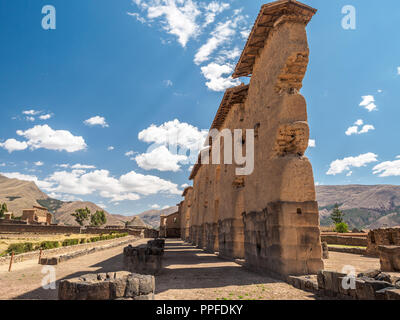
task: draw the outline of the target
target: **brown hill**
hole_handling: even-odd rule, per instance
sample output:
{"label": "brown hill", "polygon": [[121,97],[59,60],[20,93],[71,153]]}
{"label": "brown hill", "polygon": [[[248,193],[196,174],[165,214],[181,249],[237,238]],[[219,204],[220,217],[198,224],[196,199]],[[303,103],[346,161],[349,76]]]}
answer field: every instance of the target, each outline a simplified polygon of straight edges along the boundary
{"label": "brown hill", "polygon": [[[75,210],[82,208],[86,208],[86,207],[90,210],[92,214],[98,211],[104,210],[107,220],[106,225],[116,225],[123,226],[124,222],[115,217],[102,208],[91,202],[86,202],[76,201],[74,202],[64,202],[59,209],[55,212],[55,217],[56,221],[60,224],[69,225],[78,225],[71,213],[75,212]],[[90,223],[90,220],[84,224],[86,225]]]}
{"label": "brown hill", "polygon": [[15,216],[21,216],[23,208],[24,209],[30,208],[34,205],[41,205],[36,201],[46,199],[49,197],[39,189],[34,182],[18,180],[19,179],[10,179],[4,176],[0,175],[0,202],[6,202],[9,211],[14,213]]}
{"label": "brown hill", "polygon": [[361,228],[373,228],[395,226],[400,225],[400,186],[388,185],[354,185],[328,186],[317,186],[316,188],[321,220],[321,225],[328,225],[332,223],[330,216],[335,203],[339,204],[340,208],[345,214],[344,220],[352,227]]}

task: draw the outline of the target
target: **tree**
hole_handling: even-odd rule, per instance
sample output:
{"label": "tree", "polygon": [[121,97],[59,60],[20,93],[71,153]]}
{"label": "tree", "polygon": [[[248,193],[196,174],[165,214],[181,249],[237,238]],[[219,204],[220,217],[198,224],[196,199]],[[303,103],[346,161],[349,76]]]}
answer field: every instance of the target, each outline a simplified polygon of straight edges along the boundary
{"label": "tree", "polygon": [[90,218],[91,214],[90,210],[86,207],[85,209],[78,209],[73,213],[70,215],[75,217],[75,221],[81,226],[83,226],[84,222]]}
{"label": "tree", "polygon": [[1,205],[0,203],[0,218],[4,218],[6,212],[8,212],[7,204],[6,203],[2,203]]}
{"label": "tree", "polygon": [[336,203],[334,207],[333,211],[331,215],[331,219],[334,221],[335,225],[340,223],[344,222],[343,219],[344,215],[342,211],[340,210],[339,209],[339,205]]}
{"label": "tree", "polygon": [[107,220],[105,213],[102,209],[101,211],[96,211],[91,217],[91,225],[94,226],[100,226],[106,224]]}

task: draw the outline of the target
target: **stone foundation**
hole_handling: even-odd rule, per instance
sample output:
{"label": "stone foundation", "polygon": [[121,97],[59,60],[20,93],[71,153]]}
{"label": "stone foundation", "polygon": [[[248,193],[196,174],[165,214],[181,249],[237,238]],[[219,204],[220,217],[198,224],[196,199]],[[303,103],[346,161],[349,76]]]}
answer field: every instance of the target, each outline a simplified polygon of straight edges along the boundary
{"label": "stone foundation", "polygon": [[244,235],[243,222],[239,219],[226,219],[222,221],[219,221],[218,230],[219,250],[219,254],[222,256],[231,258],[236,259],[242,259],[245,257],[244,252]]}
{"label": "stone foundation", "polygon": [[95,274],[87,274],[80,277],[61,281],[59,285],[58,298],[60,300],[154,300],[155,284],[154,276],[136,274],[123,271],[115,272]]}
{"label": "stone foundation", "polygon": [[367,241],[368,239],[367,250],[367,254],[373,256],[379,256],[379,250],[378,248],[380,245],[385,246],[400,246],[400,228],[380,228],[382,229],[377,229],[369,231]]}
{"label": "stone foundation", "polygon": [[323,269],[322,252],[318,222],[319,217],[318,212],[317,202],[306,202],[302,203],[284,202],[272,203],[261,212],[253,212],[243,215],[245,230],[245,253],[246,263],[252,268],[262,271],[270,272],[279,275],[295,275],[316,274],[319,270]]}
{"label": "stone foundation", "polygon": [[382,271],[393,272],[400,272],[400,246],[379,246],[378,249],[379,249],[380,259],[381,269]]}

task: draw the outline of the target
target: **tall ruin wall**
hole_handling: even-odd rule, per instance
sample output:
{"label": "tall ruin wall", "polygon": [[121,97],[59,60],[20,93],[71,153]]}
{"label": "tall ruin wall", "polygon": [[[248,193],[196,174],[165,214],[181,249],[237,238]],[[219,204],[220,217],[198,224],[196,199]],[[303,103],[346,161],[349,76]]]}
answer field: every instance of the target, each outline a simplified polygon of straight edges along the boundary
{"label": "tall ruin wall", "polygon": [[[193,181],[193,191],[185,193],[185,200],[180,204],[181,212],[189,222],[189,241],[201,248],[232,258],[245,258],[249,267],[279,275],[316,273],[323,268],[319,223],[318,207],[311,164],[304,154],[308,146],[309,132],[305,98],[299,93],[308,63],[309,51],[305,27],[317,10],[295,1],[283,0],[264,5],[259,14],[233,76],[251,76],[250,84],[227,89],[211,128],[220,130],[254,129],[254,171],[249,175],[236,175],[236,164],[225,164],[222,155],[220,164],[196,164],[190,177]],[[229,140],[221,139],[221,155],[225,152],[225,145]],[[241,139],[244,150],[249,138],[245,134]]]}

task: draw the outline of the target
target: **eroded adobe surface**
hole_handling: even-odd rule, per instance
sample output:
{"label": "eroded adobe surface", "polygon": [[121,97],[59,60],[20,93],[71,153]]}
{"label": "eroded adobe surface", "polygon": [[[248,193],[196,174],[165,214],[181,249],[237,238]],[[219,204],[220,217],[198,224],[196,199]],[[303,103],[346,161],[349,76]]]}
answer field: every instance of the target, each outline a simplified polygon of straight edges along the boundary
{"label": "eroded adobe surface", "polygon": [[[309,132],[305,98],[299,93],[310,57],[305,27],[317,10],[297,2],[284,0],[267,4],[262,7],[234,73],[232,77],[251,76],[249,84],[227,89],[211,128],[221,130],[254,129],[254,171],[249,175],[236,175],[236,165],[224,164],[225,143],[233,143],[226,138],[221,139],[221,164],[195,164],[190,177],[193,181],[193,188],[185,191],[185,199],[180,205],[182,238],[191,242],[201,248],[232,258],[245,258],[249,267],[283,276],[290,274],[315,274],[323,268],[318,212],[312,168],[310,162],[304,154],[308,146]],[[249,138],[244,135],[242,141],[244,151]]]}

